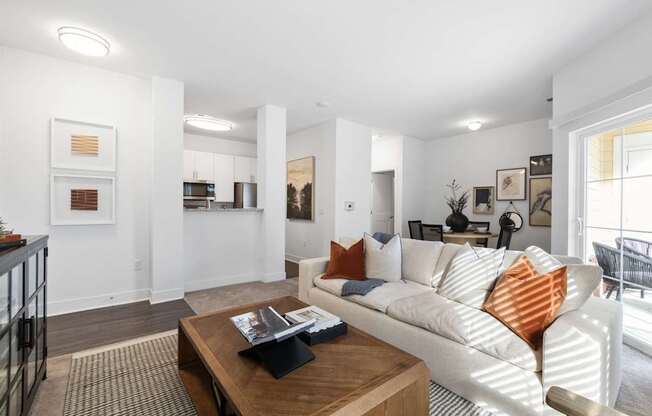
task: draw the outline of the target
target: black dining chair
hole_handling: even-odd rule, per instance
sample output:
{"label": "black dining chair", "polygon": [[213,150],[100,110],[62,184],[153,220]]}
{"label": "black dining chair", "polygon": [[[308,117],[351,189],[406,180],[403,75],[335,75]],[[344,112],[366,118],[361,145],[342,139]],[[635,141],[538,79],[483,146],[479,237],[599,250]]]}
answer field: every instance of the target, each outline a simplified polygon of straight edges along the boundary
{"label": "black dining chair", "polygon": [[499,249],[505,247],[508,251],[510,246],[512,235],[514,231],[514,225],[501,225],[501,227],[498,238],[496,248]]}
{"label": "black dining chair", "polygon": [[[469,225],[468,229],[471,231],[475,231],[478,228],[486,227],[488,233],[490,230],[490,222],[478,221],[469,221]],[[476,240],[476,245],[479,246],[484,247],[488,247],[488,238],[486,239],[480,239]]]}
{"label": "black dining chair", "polygon": [[422,224],[422,231],[423,239],[429,241],[443,241],[443,224]]}
{"label": "black dining chair", "polygon": [[418,220],[414,220],[412,221],[408,221],[409,230],[411,239],[422,240],[424,239],[422,225],[422,221]]}

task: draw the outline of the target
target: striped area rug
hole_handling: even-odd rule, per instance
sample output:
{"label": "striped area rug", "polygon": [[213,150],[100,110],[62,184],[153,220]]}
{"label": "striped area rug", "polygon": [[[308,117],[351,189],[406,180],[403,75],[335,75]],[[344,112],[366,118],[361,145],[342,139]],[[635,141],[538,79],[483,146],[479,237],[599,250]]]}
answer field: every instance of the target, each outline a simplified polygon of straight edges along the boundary
{"label": "striped area rug", "polygon": [[[155,336],[74,355],[70,372],[64,407],[64,416],[152,416],[157,415],[196,416],[196,411],[178,376],[177,369],[177,335],[168,333],[162,336]],[[430,405],[430,415],[461,416],[491,416],[491,414],[439,385],[431,382],[429,391]]]}

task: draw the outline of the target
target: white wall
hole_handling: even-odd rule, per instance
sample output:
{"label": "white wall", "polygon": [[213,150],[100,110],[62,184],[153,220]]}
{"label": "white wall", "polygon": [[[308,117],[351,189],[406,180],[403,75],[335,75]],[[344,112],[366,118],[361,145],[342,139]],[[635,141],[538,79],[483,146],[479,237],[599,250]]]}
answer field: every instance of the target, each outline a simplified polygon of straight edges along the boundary
{"label": "white wall", "polygon": [[234,155],[238,156],[255,157],[257,152],[256,143],[226,139],[209,136],[205,136],[194,134],[184,133],[184,149],[191,150],[215,153]]}
{"label": "white wall", "polygon": [[402,159],[403,173],[402,196],[402,219],[401,228],[403,236],[409,237],[409,232],[408,221],[421,218],[424,214],[423,210],[426,202],[427,195],[424,191],[424,177],[426,170],[426,143],[416,138],[405,136],[403,139],[403,150]]}
{"label": "white wall", "polygon": [[[335,234],[336,238],[347,237],[357,237],[370,230],[371,188],[371,146],[372,142],[371,131],[369,127],[342,119],[336,119],[335,171]],[[345,201],[352,201],[355,205],[355,209],[351,211],[345,211]]]}
{"label": "white wall", "polygon": [[578,231],[576,219],[577,172],[579,160],[573,138],[581,131],[603,121],[636,111],[652,104],[652,55],[647,52],[652,41],[652,13],[648,13],[609,38],[602,41],[590,51],[571,62],[553,76],[553,91],[554,97],[552,126],[553,130],[553,148],[554,166],[553,187],[555,194],[553,201],[552,252],[578,254],[578,248],[575,244]]}
{"label": "white wall", "polygon": [[325,123],[287,135],[287,161],[293,160],[311,156],[315,156],[315,183],[313,188],[315,204],[314,209],[314,221],[296,220],[286,220],[286,257],[291,260],[296,261],[303,259],[329,255],[330,242],[334,238],[334,216],[335,204],[334,199],[335,183],[335,119]]}
{"label": "white wall", "polygon": [[153,127],[152,148],[152,169],[150,175],[151,190],[150,195],[150,225],[151,302],[155,303],[182,298],[184,294],[183,264],[184,260],[183,229],[183,198],[181,193],[183,172],[183,146],[184,84],[177,81],[154,77],[152,81],[152,123]]}
{"label": "white wall", "polygon": [[[0,46],[0,121],[2,141],[0,171],[0,214],[19,232],[25,234],[50,234],[49,281],[48,292],[49,314],[146,298],[149,294],[149,248],[148,187],[152,130],[152,90],[151,81]],[[52,115],[117,125],[118,147],[117,166],[116,224],[97,226],[49,226],[49,125]],[[134,270],[135,259],[142,260],[143,270]]]}
{"label": "white wall", "polygon": [[[509,168],[528,167],[530,156],[552,153],[552,141],[547,119],[533,121],[446,138],[435,140],[426,144],[425,159],[430,162],[426,164],[424,185],[415,184],[414,194],[421,190],[425,197],[425,204],[422,213],[425,222],[443,224],[451,210],[445,205],[444,197],[448,191],[445,185],[454,179],[471,192],[474,186],[495,186],[496,170]],[[529,227],[528,208],[528,201],[513,201],[524,219],[524,227],[514,234],[510,249],[523,249],[530,245],[536,245],[546,250],[550,250],[550,227]],[[493,215],[476,215],[472,213],[472,197],[465,214],[470,220],[491,221],[491,231],[499,232],[498,219],[508,205],[508,201],[496,201],[495,211]],[[491,239],[489,244],[494,246],[497,240]]]}

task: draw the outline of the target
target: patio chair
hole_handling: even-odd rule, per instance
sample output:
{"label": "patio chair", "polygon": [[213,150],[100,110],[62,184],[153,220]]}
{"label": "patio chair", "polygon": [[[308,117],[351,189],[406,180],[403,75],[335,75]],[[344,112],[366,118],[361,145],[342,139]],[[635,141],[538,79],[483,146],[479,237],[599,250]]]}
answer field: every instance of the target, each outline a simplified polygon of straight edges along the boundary
{"label": "patio chair", "polygon": [[621,238],[619,237],[615,239],[617,246],[620,250],[621,246],[625,249],[624,250],[632,253],[641,255],[652,258],[652,242],[635,238],[627,237]]}
{"label": "patio chair", "polygon": [[[623,270],[622,275],[624,288],[635,288],[640,290],[641,298],[644,298],[645,290],[652,290],[652,259],[641,255],[633,254],[627,251],[623,251],[622,255],[623,265]],[[603,269],[603,279],[609,287],[607,297],[608,299],[615,288],[617,291],[616,298],[619,300],[621,295],[619,282],[621,275],[620,269],[621,255],[620,249],[597,242],[592,242],[598,264]]]}

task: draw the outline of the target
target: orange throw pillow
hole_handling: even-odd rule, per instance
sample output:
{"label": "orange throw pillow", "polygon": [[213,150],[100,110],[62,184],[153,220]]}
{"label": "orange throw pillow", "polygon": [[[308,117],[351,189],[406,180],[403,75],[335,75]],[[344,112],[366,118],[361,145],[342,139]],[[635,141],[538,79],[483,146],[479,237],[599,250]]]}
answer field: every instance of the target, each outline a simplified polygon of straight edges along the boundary
{"label": "orange throw pillow", "polygon": [[364,245],[362,238],[347,249],[337,242],[331,241],[330,252],[330,259],[326,273],[321,279],[333,279],[366,280],[365,268]]}
{"label": "orange throw pillow", "polygon": [[565,266],[543,275],[538,274],[532,264],[526,256],[522,256],[505,272],[484,305],[485,310],[503,323],[536,350],[541,346],[544,332],[554,319],[556,313],[565,299],[567,291],[567,270]]}

